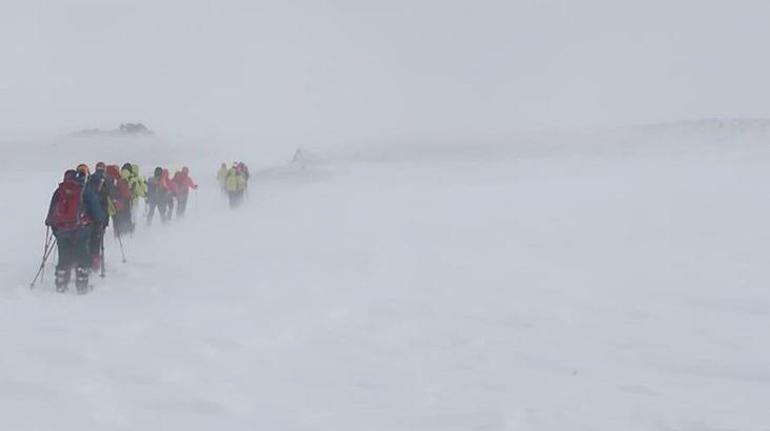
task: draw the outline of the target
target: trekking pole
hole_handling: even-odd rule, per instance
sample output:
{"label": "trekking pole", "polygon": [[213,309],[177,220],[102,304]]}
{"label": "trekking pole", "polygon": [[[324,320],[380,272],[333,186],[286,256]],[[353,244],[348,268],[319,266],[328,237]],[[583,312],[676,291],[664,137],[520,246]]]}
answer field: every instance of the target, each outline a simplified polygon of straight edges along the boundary
{"label": "trekking pole", "polygon": [[117,237],[119,244],[121,252],[122,258],[123,259],[122,262],[125,263],[127,262],[125,255],[122,239],[121,234],[120,236],[120,231],[119,229],[115,232],[117,232]]}
{"label": "trekking pole", "polygon": [[46,228],[46,232],[44,246],[44,250],[48,248],[50,241],[51,235],[50,226],[47,226]]}
{"label": "trekking pole", "polygon": [[33,280],[30,284],[30,289],[34,288],[36,283],[38,279],[44,271],[45,265],[50,255],[54,249],[58,241],[54,238],[51,242],[46,244],[43,255],[41,264],[36,275]]}
{"label": "trekking pole", "polygon": [[[47,248],[55,238],[51,229],[50,226],[47,226],[46,231],[46,240],[44,250],[48,249]],[[45,281],[44,280],[45,272],[45,268],[44,268],[42,273],[41,274],[41,282]],[[49,256],[49,258],[52,252],[48,251]]]}
{"label": "trekking pole", "polygon": [[[52,236],[51,229],[50,231],[50,226],[46,226],[46,233],[44,247],[44,251],[48,249]],[[41,274],[41,279],[40,277],[41,282],[44,282],[45,270],[44,268]]]}

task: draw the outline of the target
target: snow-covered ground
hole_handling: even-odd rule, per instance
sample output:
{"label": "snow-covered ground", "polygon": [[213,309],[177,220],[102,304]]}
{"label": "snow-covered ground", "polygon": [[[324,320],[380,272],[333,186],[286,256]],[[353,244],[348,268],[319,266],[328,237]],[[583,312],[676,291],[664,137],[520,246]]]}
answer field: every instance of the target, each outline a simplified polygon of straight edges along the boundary
{"label": "snow-covered ground", "polygon": [[[220,160],[192,150],[179,160],[180,146],[141,151],[141,146],[83,144],[83,152],[70,161],[59,145],[31,143],[4,148],[11,160],[0,176],[4,228],[0,259],[0,430],[548,430],[628,430],[770,430],[770,288],[770,140],[764,123],[703,123],[624,129],[594,134],[549,134],[498,144],[436,146],[305,152],[304,163],[282,165],[274,154],[249,161],[255,176],[245,206],[232,212],[212,181]],[[110,238],[107,254],[108,275],[89,296],[54,294],[50,277],[33,292],[27,286],[38,265],[44,237],[42,222],[49,197],[65,168],[80,161],[124,161],[130,157],[140,162],[146,175],[157,159],[176,167],[187,162],[201,186],[185,220],[141,229],[125,243],[128,262],[122,265],[117,244]]]}

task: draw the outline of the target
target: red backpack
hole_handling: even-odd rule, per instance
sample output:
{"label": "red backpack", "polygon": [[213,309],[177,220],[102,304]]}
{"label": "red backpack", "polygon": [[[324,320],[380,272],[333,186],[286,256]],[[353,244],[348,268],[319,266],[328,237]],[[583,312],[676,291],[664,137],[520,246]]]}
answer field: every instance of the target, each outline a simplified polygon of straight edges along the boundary
{"label": "red backpack", "polygon": [[127,181],[120,177],[117,180],[117,186],[118,194],[120,199],[129,200],[132,196],[131,189]]}
{"label": "red backpack", "polygon": [[81,204],[83,188],[76,180],[66,180],[60,184],[56,193],[56,199],[52,206],[51,210],[45,223],[59,230],[65,230],[74,228],[81,224],[83,217]]}

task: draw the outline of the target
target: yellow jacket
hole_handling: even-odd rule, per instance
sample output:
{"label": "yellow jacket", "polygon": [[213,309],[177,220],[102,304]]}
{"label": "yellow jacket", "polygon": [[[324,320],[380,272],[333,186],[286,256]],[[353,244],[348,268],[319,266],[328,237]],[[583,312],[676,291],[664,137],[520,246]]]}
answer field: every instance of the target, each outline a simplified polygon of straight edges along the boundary
{"label": "yellow jacket", "polygon": [[233,192],[242,191],[246,189],[247,183],[245,178],[243,174],[234,168],[228,170],[225,183],[225,187],[228,192]]}

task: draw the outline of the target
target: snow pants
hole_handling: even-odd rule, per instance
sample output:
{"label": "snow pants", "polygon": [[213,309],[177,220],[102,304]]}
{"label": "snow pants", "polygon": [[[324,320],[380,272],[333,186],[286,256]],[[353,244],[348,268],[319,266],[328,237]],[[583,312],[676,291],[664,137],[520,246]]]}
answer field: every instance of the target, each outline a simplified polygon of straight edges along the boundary
{"label": "snow pants", "polygon": [[89,250],[89,244],[92,234],[93,226],[83,226],[68,231],[55,233],[57,241],[59,259],[56,267],[55,282],[57,291],[64,291],[69,283],[71,276],[72,267],[76,267],[76,286],[79,292],[88,289],[89,270],[91,258]]}
{"label": "snow pants", "polygon": [[131,211],[127,208],[117,213],[113,217],[113,229],[116,237],[118,236],[132,233],[134,228],[133,223],[131,220]]}
{"label": "snow pants", "polygon": [[187,201],[188,201],[189,193],[180,193],[177,197],[177,217],[183,217],[186,211]]}
{"label": "snow pants", "polygon": [[166,201],[166,214],[165,221],[167,221],[171,219],[173,215],[174,211],[174,196],[170,194],[169,195]]}
{"label": "snow pants", "polygon": [[89,242],[90,266],[93,270],[99,270],[101,266],[101,254],[104,235],[107,226],[92,226]]}
{"label": "snow pants", "polygon": [[243,200],[244,193],[243,189],[239,191],[232,191],[228,192],[229,202],[229,204],[230,208],[234,208],[240,205]]}
{"label": "snow pants", "polygon": [[147,224],[151,225],[157,207],[162,222],[167,220],[166,210],[167,212],[167,205],[165,200],[147,200],[148,207]]}

